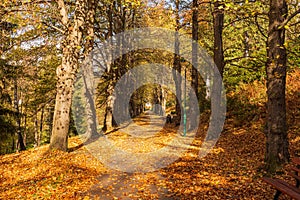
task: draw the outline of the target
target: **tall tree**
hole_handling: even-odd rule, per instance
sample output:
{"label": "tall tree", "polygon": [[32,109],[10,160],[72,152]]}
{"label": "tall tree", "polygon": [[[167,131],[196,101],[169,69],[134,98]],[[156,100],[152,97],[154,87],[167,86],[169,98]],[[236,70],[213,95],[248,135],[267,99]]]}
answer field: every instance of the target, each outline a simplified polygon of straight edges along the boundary
{"label": "tall tree", "polygon": [[19,107],[19,99],[20,101],[18,94],[18,86],[17,77],[15,77],[14,80],[14,106],[16,114],[17,130],[17,134],[18,138],[17,143],[17,149],[22,150],[20,151],[26,150],[26,147],[24,143],[23,137],[21,131],[21,115]]}
{"label": "tall tree", "polygon": [[[222,128],[222,119],[224,119],[224,109],[222,99],[222,80],[224,68],[224,61],[223,40],[222,35],[223,31],[224,15],[224,3],[221,1],[214,1],[213,18],[214,41],[213,54],[214,62],[217,68],[216,70],[212,69],[211,72],[212,80],[211,105],[211,123],[213,124],[212,128],[212,132],[211,139],[215,139],[219,136],[219,132]],[[220,75],[219,77],[218,72]]]}
{"label": "tall tree", "polygon": [[[113,123],[114,119],[113,118],[113,110],[115,98],[113,91],[114,91],[114,86],[113,84],[115,83],[116,79],[115,67],[109,66],[114,64],[111,61],[113,53],[113,49],[112,51],[108,53],[108,57],[107,59],[109,63],[106,69],[106,71],[110,76],[111,74],[111,79],[108,81],[108,85],[106,90],[107,96],[105,112],[104,121],[103,131],[107,132],[112,130],[113,128]],[[106,10],[108,21],[108,32],[107,36],[110,40],[110,43],[113,44],[114,23],[114,10],[118,10],[119,9],[115,9],[116,5],[116,2],[112,2],[114,3],[110,3],[107,7],[107,12]],[[122,11],[122,9],[119,10]]]}
{"label": "tall tree", "polygon": [[223,43],[222,32],[223,34],[224,16],[224,3],[221,1],[216,1],[214,2],[213,19],[214,38],[214,42],[213,55],[214,61],[221,75],[222,76],[223,76],[224,66],[224,58]]}
{"label": "tall tree", "polygon": [[192,48],[192,62],[193,66],[192,71],[192,86],[196,93],[196,94],[198,98],[198,85],[199,83],[198,78],[198,74],[197,70],[198,66],[198,31],[199,27],[198,20],[198,12],[199,14],[198,7],[198,0],[193,0],[192,7],[192,37],[193,41]]}
{"label": "tall tree", "polygon": [[86,0],[76,0],[75,4],[75,8],[73,20],[73,24],[69,16],[68,7],[63,0],[56,0],[57,5],[59,10],[62,24],[65,28],[64,35],[64,40],[62,44],[62,61],[61,65],[57,69],[57,90],[55,108],[53,121],[53,125],[52,134],[50,142],[50,149],[56,149],[64,151],[67,151],[67,143],[70,120],[70,111],[72,98],[73,86],[74,88],[75,75],[78,68],[78,60],[81,47],[82,37],[83,33],[81,27],[83,27],[84,23],[86,7]]}
{"label": "tall tree", "polygon": [[[1,69],[0,76],[1,80],[0,89],[0,93],[1,93],[0,97],[10,99],[10,97],[9,93],[5,94],[6,93],[2,91],[7,87],[5,78],[6,79],[9,77],[13,86],[12,88],[13,90],[13,102],[14,112],[10,112],[10,109],[5,108],[6,106],[5,107],[2,100],[1,102],[0,107],[0,123],[1,121],[5,122],[7,120],[3,120],[2,116],[1,115],[11,113],[13,113],[15,117],[16,125],[17,144],[17,150],[26,150],[26,147],[24,143],[23,136],[21,132],[21,114],[19,106],[19,98],[18,91],[19,93],[18,80],[18,75],[21,67],[16,65],[16,62],[12,61],[15,66],[9,65],[8,65],[7,61],[3,59],[0,59],[0,65]],[[4,21],[0,23],[0,42],[1,40],[0,53],[0,54],[2,58],[2,53],[9,50],[11,47],[8,46],[12,46],[10,38],[12,34],[13,29],[17,27],[17,25]],[[7,73],[11,70],[7,70],[8,68],[12,68],[12,73]],[[1,126],[5,125],[5,123],[2,123]],[[13,145],[13,151],[14,149],[14,144]],[[14,138],[13,137],[13,141],[14,143]],[[4,93],[5,95],[2,94]]]}
{"label": "tall tree", "polygon": [[[193,41],[192,48],[192,63],[193,65],[191,70],[192,82],[191,84],[194,91],[195,91],[197,98],[199,98],[199,93],[198,89],[199,85],[199,77],[197,69],[198,69],[198,30],[199,26],[198,21],[198,0],[193,0],[192,5],[192,37]],[[192,129],[196,128],[197,124],[197,117],[195,112],[193,108],[189,111],[191,112],[190,127]],[[193,105],[191,105],[190,107],[191,109]]]}
{"label": "tall tree", "polygon": [[[136,26],[139,22],[136,16],[140,16],[137,10],[141,5],[141,0],[134,1],[114,1],[106,6],[107,24],[107,31],[105,39],[109,39],[109,42],[118,49],[111,49],[106,58],[103,58],[108,61],[111,65],[106,67],[106,73],[108,76],[107,81],[108,83],[106,89],[106,106],[105,111],[103,131],[110,131],[117,125],[113,115],[113,110],[122,116],[122,112],[128,112],[119,110],[119,105],[115,104],[116,97],[114,92],[115,90],[114,88],[118,79],[127,72],[128,68],[132,67],[133,63],[133,59],[131,57],[135,54],[125,54],[121,55],[116,59],[112,61],[113,54],[124,51],[128,46],[132,45],[131,39],[126,38],[120,34],[115,41],[113,38],[114,34],[118,34]],[[116,93],[126,93],[126,91],[116,91]]]}
{"label": "tall tree", "polygon": [[95,19],[96,5],[95,0],[90,0],[88,1],[87,2],[87,14],[85,19],[86,21],[85,25],[85,29],[86,33],[85,34],[84,55],[85,63],[82,67],[83,80],[84,84],[85,93],[86,101],[86,111],[87,123],[88,125],[87,130],[85,134],[86,139],[90,139],[91,138],[97,134],[97,120],[94,99],[94,81],[93,74],[92,61],[90,58],[90,53],[93,51],[95,33],[94,32],[94,25]]}
{"label": "tall tree", "polygon": [[266,136],[267,140],[266,147],[266,166],[269,172],[274,172],[289,160],[289,146],[287,133],[286,112],[286,95],[285,97],[286,82],[287,54],[285,44],[285,27],[290,20],[300,12],[300,8],[288,17],[288,9],[286,0],[270,0],[270,6],[268,15],[269,19],[268,37],[267,44],[267,60],[266,64],[267,84],[267,94],[268,98],[267,107],[267,131]]}
{"label": "tall tree", "polygon": [[174,11],[175,17],[175,40],[174,49],[175,55],[174,53],[173,69],[174,67],[173,74],[173,78],[175,83],[176,89],[176,98],[177,96],[176,105],[176,109],[177,119],[175,119],[176,123],[179,123],[181,118],[181,99],[182,101],[181,95],[182,97],[181,84],[182,80],[181,79],[181,71],[180,52],[179,30],[180,28],[180,17],[179,12],[180,4],[180,0],[176,0],[175,3],[175,13]]}

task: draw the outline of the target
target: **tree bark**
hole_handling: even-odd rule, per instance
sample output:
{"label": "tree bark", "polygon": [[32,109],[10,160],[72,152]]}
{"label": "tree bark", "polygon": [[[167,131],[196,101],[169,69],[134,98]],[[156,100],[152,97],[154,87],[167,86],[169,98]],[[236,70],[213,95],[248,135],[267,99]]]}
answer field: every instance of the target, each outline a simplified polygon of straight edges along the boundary
{"label": "tree bark", "polygon": [[24,145],[26,148],[27,140],[27,117],[25,113],[24,120],[24,124],[23,137]]}
{"label": "tree bark", "polygon": [[[224,68],[224,59],[223,42],[222,38],[224,19],[224,15],[223,2],[219,1],[214,2],[213,18],[214,40],[214,45],[213,54],[214,62],[216,65],[217,69],[212,69],[209,76],[211,76],[212,80],[211,103],[211,116],[210,123],[213,124],[211,134],[209,139],[215,140],[219,136],[219,132],[223,124],[221,123],[225,113],[223,113],[222,108],[222,80]],[[220,76],[217,76],[219,72]]]}
{"label": "tree bark", "polygon": [[[199,77],[197,69],[198,69],[198,26],[199,28],[198,21],[198,0],[193,0],[192,9],[192,37],[193,41],[192,46],[192,66],[193,64],[191,71],[192,80],[191,84],[194,91],[196,95],[198,100],[199,100],[199,94],[198,90],[199,84]],[[193,108],[192,110],[193,106],[197,106],[199,105],[190,105],[189,108],[190,108],[189,113],[190,111],[190,120],[189,118],[190,124],[190,129],[193,129],[197,127],[197,116],[194,109]],[[192,103],[191,101],[190,104]]]}
{"label": "tree bark", "polygon": [[39,138],[38,145],[42,144],[41,143],[43,129],[44,117],[44,106],[41,110],[40,122],[39,133]]}
{"label": "tree bark", "polygon": [[41,110],[40,121],[38,121],[38,110],[36,109],[35,113],[34,122],[34,126],[35,138],[35,142],[34,147],[39,147],[41,143],[41,139],[43,128],[44,111],[44,106]]}
{"label": "tree bark", "polygon": [[14,81],[14,105],[16,113],[17,131],[18,140],[17,141],[17,150],[24,151],[22,150],[26,150],[26,147],[24,143],[23,137],[21,131],[21,116],[19,108],[19,104],[18,91],[18,87],[17,78],[15,78]]}
{"label": "tree bark", "polygon": [[97,136],[97,123],[98,125],[95,106],[94,99],[94,77],[92,65],[92,61],[90,53],[92,52],[94,43],[94,31],[95,11],[96,7],[95,2],[95,0],[88,0],[87,5],[88,9],[86,19],[86,37],[84,53],[85,62],[83,66],[82,65],[82,70],[84,86],[86,101],[86,108],[87,130],[84,137],[88,140],[95,136]]}
{"label": "tree bark", "polygon": [[267,94],[268,98],[267,107],[267,117],[266,150],[266,167],[269,172],[272,173],[279,169],[283,164],[289,160],[289,153],[288,148],[289,146],[287,134],[286,113],[285,88],[286,86],[286,68],[287,56],[286,49],[284,45],[285,37],[285,28],[280,26],[286,19],[288,11],[287,5],[285,0],[270,0],[269,21],[267,48],[267,61],[266,65],[267,83]]}
{"label": "tree bark", "polygon": [[104,132],[108,132],[112,130],[113,128],[113,109],[115,100],[115,96],[113,95],[114,87],[111,82],[110,84],[109,82],[110,86],[109,84],[107,91],[108,95],[106,106],[105,116],[104,121],[104,125],[103,130]]}
{"label": "tree bark", "polygon": [[192,72],[192,86],[198,98],[198,83],[199,85],[198,77],[199,77],[197,69],[198,67],[198,27],[199,29],[198,20],[198,0],[193,0],[192,13],[192,37],[193,41],[192,48],[192,65],[193,63]]}
{"label": "tree bark", "polygon": [[56,149],[64,151],[67,151],[68,133],[70,121],[70,111],[72,98],[72,94],[75,80],[75,75],[78,68],[78,64],[79,52],[81,44],[82,38],[82,32],[81,28],[84,22],[84,15],[86,0],[77,0],[76,3],[74,17],[74,25],[72,26],[68,18],[67,8],[63,0],[56,0],[60,12],[62,24],[66,27],[69,27],[65,34],[65,38],[62,45],[63,51],[62,63],[57,69],[57,90],[55,108],[53,120],[53,126],[51,138],[50,143],[50,150]]}
{"label": "tree bark", "polygon": [[35,107],[34,122],[34,146],[35,148],[39,146],[39,138],[38,123],[38,112],[36,108]]}
{"label": "tree bark", "polygon": [[165,87],[160,86],[160,90],[161,96],[160,94],[161,98],[160,100],[161,104],[161,116],[165,116],[166,114],[166,92],[164,88]]}
{"label": "tree bark", "polygon": [[175,83],[176,89],[176,98],[177,96],[176,103],[176,114],[177,116],[175,120],[174,120],[176,124],[179,124],[181,121],[181,108],[182,94],[181,83],[182,81],[181,76],[181,72],[180,53],[180,49],[179,34],[180,21],[179,14],[179,10],[180,0],[176,0],[175,5],[176,3],[175,16],[176,20],[175,35],[175,45],[174,49],[175,53],[174,57],[173,66],[174,70],[173,71],[173,78]]}
{"label": "tree bark", "polygon": [[[113,128],[113,109],[115,98],[114,94],[113,96],[114,88],[114,83],[116,78],[112,65],[116,64],[114,63],[112,63],[112,56],[114,53],[112,48],[109,56],[108,54],[108,60],[109,66],[107,66],[106,71],[109,74],[111,74],[111,78],[112,79],[108,80],[108,84],[107,91],[106,90],[107,96],[106,105],[103,130],[104,132],[108,132],[112,130]],[[109,23],[108,32],[108,39],[110,39],[110,42],[112,46],[113,44],[113,37],[112,39],[113,33],[113,10],[114,2],[113,4],[112,2],[107,11],[108,19],[108,25]]]}
{"label": "tree bark", "polygon": [[224,66],[224,59],[223,42],[222,35],[223,31],[224,17],[224,12],[223,8],[221,8],[223,5],[223,3],[219,1],[216,1],[214,4],[213,18],[214,38],[214,61],[221,75],[222,76],[223,76]]}

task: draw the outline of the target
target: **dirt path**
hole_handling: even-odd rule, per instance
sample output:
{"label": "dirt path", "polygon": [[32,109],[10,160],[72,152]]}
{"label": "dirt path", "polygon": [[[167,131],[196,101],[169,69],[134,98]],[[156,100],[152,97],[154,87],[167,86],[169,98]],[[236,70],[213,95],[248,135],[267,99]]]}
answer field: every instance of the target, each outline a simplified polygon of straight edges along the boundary
{"label": "dirt path", "polygon": [[[126,200],[133,199],[138,199],[142,196],[154,199],[172,199],[172,193],[168,191],[166,184],[167,180],[161,173],[159,170],[161,166],[159,164],[155,166],[157,170],[151,167],[153,159],[151,153],[167,147],[169,142],[176,138],[177,133],[176,127],[172,124],[165,124],[165,117],[158,116],[149,111],[134,119],[132,123],[122,125],[121,128],[108,134],[107,137],[112,143],[115,146],[121,150],[129,153],[133,156],[140,157],[140,159],[136,159],[132,161],[133,159],[125,160],[124,164],[134,165],[144,165],[144,169],[151,168],[150,172],[145,173],[142,171],[137,170],[133,173],[110,169],[107,174],[102,175],[98,177],[99,183],[91,187],[91,188],[88,192],[84,194],[94,199],[122,199]],[[168,151],[162,151],[155,155],[160,160],[160,156],[165,158],[169,158],[173,155],[167,155]],[[172,149],[183,148],[187,151],[186,147],[178,144],[177,147],[172,146]],[[143,159],[143,164],[138,161]],[[140,163],[128,163],[129,162],[136,162]],[[142,159],[141,156],[145,157]],[[163,153],[166,155],[161,155]]]}

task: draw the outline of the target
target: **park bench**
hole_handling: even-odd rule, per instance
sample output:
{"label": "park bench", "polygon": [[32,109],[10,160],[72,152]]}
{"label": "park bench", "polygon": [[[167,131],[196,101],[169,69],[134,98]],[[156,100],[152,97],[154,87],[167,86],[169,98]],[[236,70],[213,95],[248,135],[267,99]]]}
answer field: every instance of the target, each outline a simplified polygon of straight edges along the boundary
{"label": "park bench", "polygon": [[292,176],[296,180],[296,184],[294,185],[292,185],[282,180],[265,177],[262,180],[276,188],[277,191],[276,192],[274,198],[274,200],[277,200],[281,194],[285,194],[296,200],[300,200],[300,187],[299,189],[300,181],[300,157],[298,158],[293,158],[292,161],[295,165],[295,166],[290,168],[291,171],[288,174]]}

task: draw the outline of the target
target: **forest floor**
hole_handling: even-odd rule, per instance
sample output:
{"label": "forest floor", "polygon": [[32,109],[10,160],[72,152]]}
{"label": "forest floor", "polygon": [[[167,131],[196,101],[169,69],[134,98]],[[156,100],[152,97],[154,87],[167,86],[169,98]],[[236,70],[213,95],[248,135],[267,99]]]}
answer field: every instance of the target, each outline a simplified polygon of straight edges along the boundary
{"label": "forest floor", "polygon": [[[100,155],[105,161],[101,162],[90,148],[83,144],[79,137],[73,137],[69,139],[69,153],[57,151],[47,152],[48,145],[18,153],[0,156],[0,199],[114,199],[272,199],[275,190],[260,179],[267,174],[264,170],[265,136],[263,132],[265,119],[265,90],[263,84],[257,82],[249,85],[241,85],[239,90],[228,94],[229,98],[234,99],[234,104],[228,99],[228,112],[223,132],[214,147],[206,156],[201,158],[198,156],[201,145],[206,133],[209,117],[207,113],[202,114],[196,138],[188,148],[184,145],[174,148],[187,150],[177,160],[161,168],[157,164],[152,168],[145,164],[147,160],[152,163],[152,158],[145,157],[142,162],[135,163],[127,168],[123,165],[118,166],[129,171],[136,166],[143,167],[136,169],[147,170],[151,172],[124,172],[112,169],[119,165],[115,164],[110,168],[102,163],[109,162],[109,157]],[[147,137],[141,135],[137,137],[129,136],[125,130],[132,131],[129,126],[106,135],[113,145],[127,152],[134,154],[142,153],[147,154],[167,146],[176,135],[176,129],[174,125],[167,125],[161,130],[156,132],[155,128],[149,129]],[[291,156],[300,156],[300,92],[300,69],[288,77],[287,97],[290,150]],[[291,164],[287,164],[282,171],[275,176],[290,182],[294,182],[287,174],[287,169]],[[144,115],[134,121],[138,124],[146,126],[150,124],[149,117]],[[281,199],[289,199],[282,194]],[[242,94],[244,98],[237,98]],[[153,172],[153,168],[159,168]]]}

